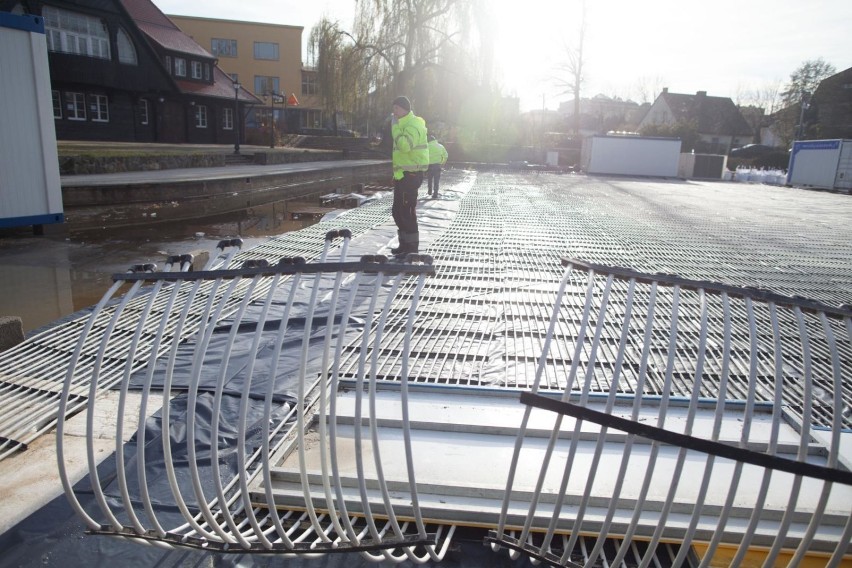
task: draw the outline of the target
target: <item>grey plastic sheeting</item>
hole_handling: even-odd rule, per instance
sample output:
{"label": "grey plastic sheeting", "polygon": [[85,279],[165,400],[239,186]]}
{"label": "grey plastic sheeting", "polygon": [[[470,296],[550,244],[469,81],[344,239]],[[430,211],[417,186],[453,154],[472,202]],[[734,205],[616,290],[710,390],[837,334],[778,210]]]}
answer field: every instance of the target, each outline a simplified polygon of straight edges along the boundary
{"label": "grey plastic sheeting", "polygon": [[[252,358],[251,347],[257,333],[262,333],[257,353],[254,355],[255,367],[251,382],[250,398],[262,399],[266,394],[273,366],[272,360],[281,323],[289,294],[290,284],[285,284],[276,293],[262,330],[258,330],[260,305],[249,306],[240,322],[229,319],[219,323],[214,330],[204,354],[204,362],[194,387],[200,392],[214,392],[219,385],[222,364],[226,348],[230,344],[228,361],[221,387],[225,395],[240,397],[244,386],[245,370]],[[334,280],[333,275],[327,274],[316,280],[314,275],[303,276],[291,308],[279,358],[275,373],[274,400],[278,403],[296,399],[297,381],[306,329],[311,288],[320,286],[319,299],[310,322],[308,355],[306,360],[308,383],[318,374],[331,309],[328,300]],[[179,345],[172,373],[172,391],[190,388],[198,336]],[[337,331],[344,305],[353,291],[351,287],[341,286],[340,296],[334,313],[333,342],[337,341]],[[167,361],[161,357],[156,364],[151,386],[152,390],[161,390],[166,378],[165,369]],[[345,342],[357,337],[363,329],[363,317],[351,316],[346,327]],[[364,286],[359,286],[352,314],[363,313],[358,307],[368,302],[370,298]],[[143,388],[146,371],[140,371],[131,378],[131,388]],[[375,276],[363,277],[362,282],[374,282]],[[231,340],[234,324],[239,327]]]}

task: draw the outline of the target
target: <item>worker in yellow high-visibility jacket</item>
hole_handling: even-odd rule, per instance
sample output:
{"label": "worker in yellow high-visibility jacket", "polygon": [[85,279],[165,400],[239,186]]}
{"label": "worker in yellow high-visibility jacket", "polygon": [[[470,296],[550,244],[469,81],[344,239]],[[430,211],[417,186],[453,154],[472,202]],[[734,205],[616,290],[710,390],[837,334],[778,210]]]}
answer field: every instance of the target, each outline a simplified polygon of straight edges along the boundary
{"label": "worker in yellow high-visibility jacket", "polygon": [[419,252],[419,232],[416,214],[418,192],[429,164],[429,153],[427,143],[427,132],[425,121],[411,112],[411,103],[407,97],[399,96],[392,102],[392,117],[391,134],[393,142],[392,160],[394,185],[394,198],[392,208],[392,215],[398,229],[399,246],[390,251],[395,255],[403,255]]}
{"label": "worker in yellow high-visibility jacket", "polygon": [[429,167],[427,171],[428,192],[433,199],[439,197],[439,186],[442,168],[448,158],[448,153],[445,147],[436,139],[434,135],[428,135],[429,163]]}

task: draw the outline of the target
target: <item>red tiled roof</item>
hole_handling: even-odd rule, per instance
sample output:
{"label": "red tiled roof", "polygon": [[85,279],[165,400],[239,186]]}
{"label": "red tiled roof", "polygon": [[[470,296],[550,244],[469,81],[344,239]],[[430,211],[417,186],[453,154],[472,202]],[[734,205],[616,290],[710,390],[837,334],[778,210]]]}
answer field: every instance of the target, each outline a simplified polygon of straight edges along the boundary
{"label": "red tiled roof", "polygon": [[136,22],[139,28],[154,41],[164,48],[170,50],[203,57],[213,59],[211,54],[177,28],[168,28],[154,24],[143,22]]}
{"label": "red tiled roof", "polygon": [[213,59],[215,58],[210,53],[182,31],[149,0],[121,0],[122,4],[141,30],[159,45],[166,49]]}
{"label": "red tiled roof", "polygon": [[[177,80],[176,83],[181,91],[186,94],[195,94],[201,96],[231,99],[234,99],[234,90],[233,83],[230,77],[217,67],[214,67],[214,84],[208,84],[184,80]],[[239,101],[255,104],[262,104],[262,101],[251,93],[241,88],[239,92]]]}
{"label": "red tiled roof", "polygon": [[[121,0],[122,4],[141,31],[163,48],[168,50],[206,58],[211,60],[216,59],[210,53],[182,31],[161,11],[155,6],[151,0]],[[214,64],[213,69],[213,84],[209,84],[186,80],[175,80],[176,84],[183,94],[195,94],[200,96],[233,99],[234,95],[233,83],[230,77]],[[261,104],[260,99],[244,89],[240,89],[239,96],[240,101],[255,104]]]}

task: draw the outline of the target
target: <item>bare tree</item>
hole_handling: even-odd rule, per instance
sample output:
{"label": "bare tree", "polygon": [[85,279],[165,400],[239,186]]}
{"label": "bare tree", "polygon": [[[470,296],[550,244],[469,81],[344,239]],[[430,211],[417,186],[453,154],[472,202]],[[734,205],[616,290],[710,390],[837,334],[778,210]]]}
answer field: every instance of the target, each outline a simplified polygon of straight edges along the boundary
{"label": "bare tree", "polygon": [[661,76],[657,75],[652,77],[648,76],[642,76],[636,79],[634,91],[640,104],[653,103],[661,92],[666,83],[665,79]]}
{"label": "bare tree", "polygon": [[564,43],[563,48],[564,60],[557,67],[561,73],[556,82],[556,87],[566,89],[558,94],[573,94],[574,100],[574,108],[572,130],[575,135],[579,133],[580,125],[580,98],[582,86],[585,79],[585,68],[584,45],[587,26],[585,0],[581,4],[581,10],[576,40],[573,44]]}
{"label": "bare tree", "polygon": [[757,142],[763,142],[761,130],[765,123],[766,117],[773,115],[779,108],[780,99],[779,95],[780,89],[780,81],[766,82],[762,86],[755,88],[750,88],[742,86],[737,87],[735,102],[752,128]]}

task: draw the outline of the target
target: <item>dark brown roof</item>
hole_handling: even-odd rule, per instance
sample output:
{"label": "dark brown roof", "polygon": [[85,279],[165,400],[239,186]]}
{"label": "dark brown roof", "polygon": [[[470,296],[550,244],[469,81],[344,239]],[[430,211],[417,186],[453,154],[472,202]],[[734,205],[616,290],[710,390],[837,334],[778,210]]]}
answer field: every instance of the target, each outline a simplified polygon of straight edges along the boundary
{"label": "dark brown roof", "polygon": [[726,97],[709,96],[701,92],[694,95],[681,94],[664,92],[660,96],[668,106],[677,121],[684,121],[697,120],[698,133],[707,134],[730,135],[752,135],[752,129],[731,99]]}
{"label": "dark brown roof", "polygon": [[211,54],[179,29],[172,21],[149,0],[121,0],[122,4],[140,29],[154,41],[165,49],[199,56],[214,59]]}

